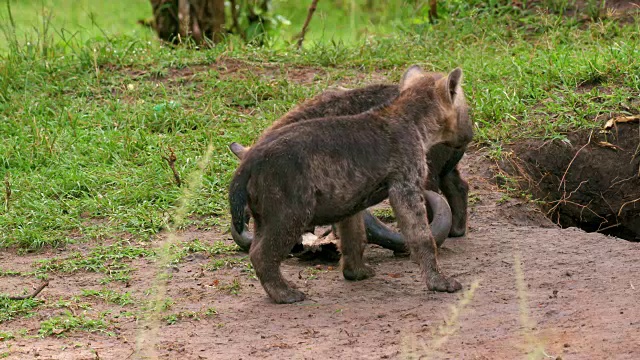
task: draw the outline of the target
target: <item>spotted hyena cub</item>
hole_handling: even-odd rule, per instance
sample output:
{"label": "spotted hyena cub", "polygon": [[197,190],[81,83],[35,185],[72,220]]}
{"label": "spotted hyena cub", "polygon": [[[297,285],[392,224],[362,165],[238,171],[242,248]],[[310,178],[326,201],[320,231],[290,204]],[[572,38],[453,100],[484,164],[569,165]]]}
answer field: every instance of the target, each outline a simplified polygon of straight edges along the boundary
{"label": "spotted hyena cub", "polygon": [[363,210],[388,198],[413,259],[418,262],[426,278],[427,289],[452,292],[462,289],[460,283],[442,274],[437,264],[436,245],[428,224],[424,195],[428,170],[426,155],[433,145],[443,143],[455,149],[465,149],[473,134],[461,85],[462,70],[458,68],[438,79],[425,73],[418,66],[412,66],[405,72],[400,83],[398,97],[387,104],[357,115],[315,119],[289,124],[266,134],[245,154],[230,184],[229,196],[233,225],[238,231],[244,227],[244,209],[248,206],[255,222],[255,236],[250,251],[251,262],[266,292],[276,303],[290,303],[303,300],[306,295],[293,287],[281,276],[280,264],[308,226],[338,223],[338,233],[347,232],[352,235],[341,240],[341,266],[345,278],[354,280],[365,279],[375,272],[362,261],[365,239]]}
{"label": "spotted hyena cub", "polygon": [[[441,143],[433,146],[427,154],[428,168],[427,190],[424,194],[431,210],[430,217],[438,213],[436,223],[430,224],[439,245],[448,237],[463,236],[466,232],[468,193],[468,185],[459,172],[458,165],[466,149],[455,149]],[[272,124],[260,137],[268,137],[270,133],[284,126],[301,121],[318,118],[328,118],[347,115],[355,115],[386,104],[398,97],[400,92],[398,84],[373,84],[361,88],[351,89],[338,88],[328,90],[298,105]],[[368,242],[401,252],[405,250],[404,241],[401,236],[390,229],[365,210],[365,224]],[[238,233],[232,228],[234,239],[242,249],[248,250],[253,238],[249,231]],[[235,142],[230,144],[230,149],[240,160],[249,149]],[[425,74],[437,80],[445,74],[429,72]],[[443,202],[439,195],[431,193],[440,191],[445,196],[447,203]]]}

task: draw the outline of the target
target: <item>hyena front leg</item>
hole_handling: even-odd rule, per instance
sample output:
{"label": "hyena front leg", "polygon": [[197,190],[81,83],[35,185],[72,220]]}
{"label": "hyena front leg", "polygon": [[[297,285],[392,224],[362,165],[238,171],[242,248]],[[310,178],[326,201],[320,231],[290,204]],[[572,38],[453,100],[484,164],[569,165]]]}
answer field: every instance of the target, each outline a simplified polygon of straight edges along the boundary
{"label": "hyena front leg", "polygon": [[366,243],[366,236],[363,212],[360,212],[352,216],[343,220],[337,224],[338,235],[341,254],[341,268],[345,279],[354,281],[366,279],[375,275],[375,271],[370,267],[364,264],[363,255]]}
{"label": "hyena front leg", "polygon": [[422,189],[415,185],[416,181],[402,181],[391,185],[389,189],[389,200],[397,220],[399,228],[410,250],[412,259],[419,264],[426,279],[427,289],[442,292],[455,292],[462,288],[461,284],[454,279],[447,277],[440,272],[437,261],[437,246],[428,224],[425,204],[425,200],[422,194]]}

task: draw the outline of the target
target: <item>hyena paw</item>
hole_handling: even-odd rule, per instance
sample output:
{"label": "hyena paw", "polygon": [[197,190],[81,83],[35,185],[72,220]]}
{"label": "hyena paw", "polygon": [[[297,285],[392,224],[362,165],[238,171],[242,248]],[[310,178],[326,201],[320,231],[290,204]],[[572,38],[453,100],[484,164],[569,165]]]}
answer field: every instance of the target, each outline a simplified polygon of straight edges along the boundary
{"label": "hyena paw", "polygon": [[357,281],[366,279],[375,276],[375,271],[371,267],[364,265],[360,267],[354,268],[347,268],[343,269],[343,275],[345,279],[353,281]]}
{"label": "hyena paw", "polygon": [[278,304],[288,304],[303,301],[305,298],[305,294],[301,291],[295,289],[289,288],[289,289],[277,291],[278,292],[269,293],[270,297]]}
{"label": "hyena paw", "polygon": [[447,277],[441,274],[436,274],[430,277],[427,281],[427,286],[428,290],[436,291],[441,292],[450,292],[450,293],[458,291],[462,289],[462,285],[456,280],[452,278]]}
{"label": "hyena paw", "polygon": [[466,227],[459,226],[457,227],[452,227],[449,233],[449,237],[461,237],[465,235],[466,233]]}

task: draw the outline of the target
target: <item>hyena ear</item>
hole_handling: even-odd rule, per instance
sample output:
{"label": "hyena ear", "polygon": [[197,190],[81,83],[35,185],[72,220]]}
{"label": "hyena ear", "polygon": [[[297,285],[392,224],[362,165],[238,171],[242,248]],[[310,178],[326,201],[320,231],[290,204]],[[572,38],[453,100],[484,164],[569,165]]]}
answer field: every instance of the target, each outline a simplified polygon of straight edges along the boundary
{"label": "hyena ear", "polygon": [[421,78],[425,75],[424,71],[417,65],[413,65],[406,70],[401,79],[400,84],[400,90],[401,92],[410,87],[417,80]]}
{"label": "hyena ear", "polygon": [[229,146],[230,150],[240,159],[242,159],[244,155],[247,151],[247,148],[243,147],[243,146],[235,142],[232,142]]}
{"label": "hyena ear", "polygon": [[449,73],[447,80],[447,92],[449,95],[451,102],[454,103],[456,99],[461,93],[461,85],[463,74],[461,68],[457,68]]}

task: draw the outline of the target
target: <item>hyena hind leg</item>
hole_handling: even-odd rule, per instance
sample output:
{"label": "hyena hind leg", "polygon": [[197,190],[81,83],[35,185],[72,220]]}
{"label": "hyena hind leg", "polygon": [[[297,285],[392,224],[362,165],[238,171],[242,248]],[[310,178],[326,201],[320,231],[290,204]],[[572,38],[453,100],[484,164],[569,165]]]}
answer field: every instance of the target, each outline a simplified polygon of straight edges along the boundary
{"label": "hyena hind leg", "polygon": [[375,271],[364,263],[363,254],[366,243],[366,236],[363,212],[360,212],[352,216],[341,221],[337,225],[341,255],[341,268],[345,279],[354,281],[361,280],[375,276]]}
{"label": "hyena hind leg", "polygon": [[469,187],[466,181],[462,178],[458,169],[455,169],[440,180],[440,187],[450,206],[452,215],[452,223],[449,235],[451,237],[457,237],[464,236],[467,230],[467,219],[468,197]]}
{"label": "hyena hind leg", "polygon": [[302,228],[296,230],[282,226],[261,226],[256,223],[256,234],[250,249],[249,255],[257,276],[268,295],[277,303],[292,303],[301,301],[305,299],[304,293],[292,287],[290,283],[283,278],[280,268],[280,264],[287,256],[302,234]]}

